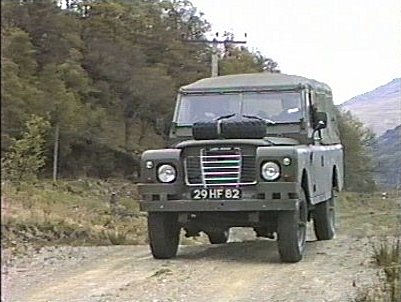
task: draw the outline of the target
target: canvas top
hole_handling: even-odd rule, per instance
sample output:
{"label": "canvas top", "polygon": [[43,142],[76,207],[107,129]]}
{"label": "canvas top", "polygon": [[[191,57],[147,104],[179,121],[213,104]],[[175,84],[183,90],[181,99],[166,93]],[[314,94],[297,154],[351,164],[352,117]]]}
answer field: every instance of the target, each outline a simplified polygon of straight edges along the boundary
{"label": "canvas top", "polygon": [[332,92],[330,88],[327,84],[303,77],[294,75],[290,75],[279,73],[259,73],[239,74],[207,78],[199,80],[191,84],[181,87],[180,91],[184,93],[186,92],[226,90],[250,90],[267,88],[268,89],[287,89],[303,86],[309,86],[317,90],[323,90],[328,92]]}

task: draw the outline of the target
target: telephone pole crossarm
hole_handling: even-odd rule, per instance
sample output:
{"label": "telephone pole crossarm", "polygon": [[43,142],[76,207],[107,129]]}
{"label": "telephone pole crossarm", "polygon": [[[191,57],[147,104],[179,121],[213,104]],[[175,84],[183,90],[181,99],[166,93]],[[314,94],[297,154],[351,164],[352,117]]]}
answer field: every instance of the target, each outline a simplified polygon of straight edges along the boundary
{"label": "telephone pole crossarm", "polygon": [[218,45],[221,44],[225,45],[230,44],[244,44],[248,43],[245,41],[237,40],[239,41],[226,39],[224,40],[217,40],[216,38],[212,40],[204,39],[192,40],[188,39],[184,39],[183,42],[192,43],[205,43],[212,44],[213,48],[211,60],[211,76],[213,77],[217,77],[218,75]]}
{"label": "telephone pole crossarm", "polygon": [[193,40],[187,39],[189,40],[183,40],[183,42],[196,43],[205,43],[214,44],[212,43],[221,44],[246,44],[247,42],[248,41],[244,41],[238,40],[239,41],[233,40],[216,40],[218,39],[209,40],[205,39]]}

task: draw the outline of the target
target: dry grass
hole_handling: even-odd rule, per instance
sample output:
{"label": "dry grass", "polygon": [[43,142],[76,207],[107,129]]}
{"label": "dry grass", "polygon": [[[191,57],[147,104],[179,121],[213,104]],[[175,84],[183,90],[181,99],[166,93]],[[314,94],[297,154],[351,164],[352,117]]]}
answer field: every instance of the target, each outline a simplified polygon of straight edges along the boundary
{"label": "dry grass", "polygon": [[337,201],[337,206],[339,210],[338,217],[339,230],[351,235],[358,237],[367,237],[374,236],[378,237],[391,236],[399,236],[401,233],[400,227],[401,217],[401,197],[395,192],[388,194],[388,198],[382,199],[381,193],[372,194],[354,193],[344,192],[339,197]]}
{"label": "dry grass", "polygon": [[[96,180],[76,180],[74,181],[62,181],[55,184],[43,181],[36,184],[22,184],[18,190],[9,183],[2,183],[2,247],[15,253],[23,253],[27,246],[39,247],[45,245],[108,245],[147,244],[146,216],[139,212],[135,185],[119,181],[111,182],[104,182]],[[382,282],[374,287],[361,289],[354,302],[400,302],[400,241],[390,238],[400,238],[400,199],[391,194],[388,199],[383,200],[380,194],[366,194],[342,193],[338,200],[339,216],[339,231],[358,237],[372,237],[372,257],[382,271]],[[186,238],[181,233],[181,244],[200,244],[208,242],[205,236],[196,239]],[[113,205],[109,202],[113,192],[117,193],[117,203]],[[377,238],[386,238],[378,242]]]}
{"label": "dry grass", "polygon": [[339,216],[341,227],[346,233],[359,237],[369,237],[372,243],[371,256],[374,262],[378,266],[380,273],[380,282],[377,284],[368,288],[360,288],[354,302],[401,302],[401,283],[400,279],[401,255],[401,230],[400,226],[401,218],[401,200],[398,193],[392,192],[386,200],[382,198],[381,194],[360,194],[346,193],[342,194],[339,200],[340,215]]}
{"label": "dry grass", "polygon": [[381,283],[369,288],[362,288],[353,302],[401,302],[401,242],[399,238],[387,238],[380,241],[372,243],[373,259],[381,270]]}
{"label": "dry grass", "polygon": [[373,244],[374,257],[373,257],[377,264],[383,269],[385,277],[384,284],[385,292],[387,292],[391,301],[396,302],[401,302],[401,242],[399,238],[393,240],[389,239],[378,243]]}
{"label": "dry grass", "polygon": [[[90,180],[60,182],[55,185],[50,182],[41,182],[37,184],[25,184],[17,190],[14,186],[8,183],[3,183],[1,204],[2,208],[2,247],[17,251],[23,250],[25,246],[31,244],[40,246],[51,244],[86,245],[135,244],[147,243],[145,216],[139,213],[136,189],[134,185],[121,182],[103,182]],[[118,210],[111,208],[109,201],[112,192],[117,192],[118,200]]]}

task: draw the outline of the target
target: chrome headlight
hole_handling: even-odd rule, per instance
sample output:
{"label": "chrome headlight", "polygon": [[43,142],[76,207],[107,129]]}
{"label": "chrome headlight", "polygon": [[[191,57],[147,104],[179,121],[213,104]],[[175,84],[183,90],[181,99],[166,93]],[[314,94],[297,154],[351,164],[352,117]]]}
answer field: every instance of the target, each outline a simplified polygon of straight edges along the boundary
{"label": "chrome headlight", "polygon": [[157,176],[160,182],[165,183],[169,183],[173,182],[176,178],[177,176],[177,172],[175,168],[172,165],[168,164],[164,164],[160,166],[157,171]]}
{"label": "chrome headlight", "polygon": [[267,181],[272,181],[278,179],[280,175],[280,168],[278,164],[274,162],[265,162],[262,166],[261,170],[261,174],[263,178]]}

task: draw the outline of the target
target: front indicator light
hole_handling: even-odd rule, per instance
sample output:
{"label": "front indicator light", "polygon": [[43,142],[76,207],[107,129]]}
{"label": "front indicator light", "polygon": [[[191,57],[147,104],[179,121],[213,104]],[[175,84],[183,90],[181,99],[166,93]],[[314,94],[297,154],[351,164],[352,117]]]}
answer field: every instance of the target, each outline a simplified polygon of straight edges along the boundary
{"label": "front indicator light", "polygon": [[148,160],[149,161],[146,161],[145,165],[147,169],[152,169],[154,165],[152,161]]}
{"label": "front indicator light", "polygon": [[288,157],[284,157],[286,158],[283,158],[282,162],[284,166],[289,166],[291,163],[291,159]]}

